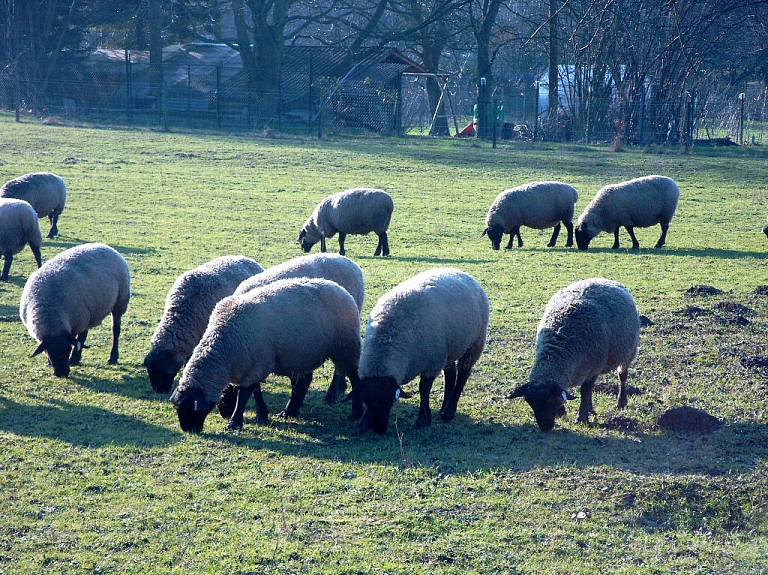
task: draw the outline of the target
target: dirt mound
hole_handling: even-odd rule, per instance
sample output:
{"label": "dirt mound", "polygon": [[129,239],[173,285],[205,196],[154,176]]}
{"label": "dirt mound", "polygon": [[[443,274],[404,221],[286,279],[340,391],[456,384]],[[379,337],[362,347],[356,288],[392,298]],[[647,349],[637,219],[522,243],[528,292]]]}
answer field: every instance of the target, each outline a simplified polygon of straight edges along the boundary
{"label": "dirt mound", "polygon": [[707,315],[709,312],[697,306],[687,306],[682,310],[678,310],[680,311],[676,312],[682,315],[685,315],[691,319],[704,315]]}
{"label": "dirt mound", "polygon": [[669,409],[659,417],[658,424],[663,429],[674,432],[701,435],[706,435],[713,432],[722,426],[722,422],[704,411],[699,409],[684,406]]}
{"label": "dirt mound", "polygon": [[722,293],[722,291],[712,286],[704,285],[696,285],[687,289],[685,293],[689,295],[700,296],[705,296],[718,295]]}
{"label": "dirt mound", "polygon": [[714,307],[720,311],[731,313],[742,316],[747,315],[753,314],[753,310],[746,306],[737,302],[724,301],[726,302],[719,302]]}
{"label": "dirt mound", "polygon": [[607,417],[600,427],[607,429],[633,432],[638,430],[637,423],[631,418],[621,415],[613,415]]}
{"label": "dirt mound", "polygon": [[761,285],[756,288],[755,289],[753,293],[756,295],[768,295],[768,285]]}

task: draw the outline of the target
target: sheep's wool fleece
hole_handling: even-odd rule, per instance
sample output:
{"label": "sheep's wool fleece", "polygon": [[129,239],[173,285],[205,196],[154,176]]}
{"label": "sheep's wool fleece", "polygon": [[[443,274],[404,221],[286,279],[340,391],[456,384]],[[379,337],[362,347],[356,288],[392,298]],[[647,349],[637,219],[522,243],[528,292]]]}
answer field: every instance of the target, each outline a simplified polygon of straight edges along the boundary
{"label": "sheep's wool fleece", "polygon": [[639,315],[630,292],[621,283],[601,278],[593,278],[575,282],[554,294],[547,305],[537,330],[536,358],[529,381],[556,381],[567,387],[579,386],[586,380],[611,371],[620,366],[628,366],[635,357],[639,341]]}
{"label": "sheep's wool fleece", "polygon": [[66,186],[64,180],[56,174],[45,172],[35,172],[26,174],[5,183],[0,190],[0,197],[15,198],[27,201],[32,205],[40,218],[48,216],[53,211],[60,213],[64,210],[66,199]]}
{"label": "sheep's wool fleece", "polygon": [[62,252],[46,262],[28,278],[21,297],[20,310],[21,319],[31,335],[38,341],[63,334],[78,334],[100,324],[105,317],[112,313],[123,315],[127,309],[130,298],[130,271],[126,260],[114,249],[104,244],[92,243],[74,247]]}
{"label": "sheep's wool fleece", "polygon": [[22,200],[3,198],[0,201],[0,252],[14,254],[19,253],[27,243],[40,247],[43,243],[37,215],[30,204]]}
{"label": "sheep's wool fleece", "polygon": [[573,217],[575,204],[578,200],[578,191],[568,184],[553,181],[531,182],[531,183],[505,190],[498,195],[490,207],[485,220],[487,226],[500,225],[507,230],[519,225],[523,225],[537,229],[542,229],[553,226],[560,221],[570,221]]}
{"label": "sheep's wool fleece", "polygon": [[389,225],[394,206],[391,196],[383,190],[368,188],[354,188],[325,197],[317,206],[313,213],[305,223],[303,229],[307,231],[308,238],[318,242],[321,231],[327,237],[331,237],[339,231],[349,234],[366,234],[372,231],[379,233],[385,232]]}
{"label": "sheep's wool fleece", "polygon": [[360,378],[377,377],[393,377],[400,386],[421,374],[437,376],[448,362],[457,360],[474,347],[477,360],[484,348],[489,317],[489,301],[480,284],[469,275],[455,268],[436,268],[417,275],[403,282],[381,297],[372,310],[368,319],[359,370]]}

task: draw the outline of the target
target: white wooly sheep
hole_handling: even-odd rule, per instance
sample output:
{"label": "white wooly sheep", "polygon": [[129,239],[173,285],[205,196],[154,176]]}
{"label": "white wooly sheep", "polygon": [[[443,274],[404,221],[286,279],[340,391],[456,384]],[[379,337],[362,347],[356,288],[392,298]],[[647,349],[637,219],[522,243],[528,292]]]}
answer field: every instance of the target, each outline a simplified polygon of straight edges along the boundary
{"label": "white wooly sheep", "polygon": [[382,190],[369,188],[354,188],[325,197],[320,202],[304,224],[297,239],[304,251],[309,252],[314,244],[320,241],[322,253],[326,251],[326,239],[339,234],[340,255],[345,255],[344,242],[347,234],[365,235],[373,231],[378,237],[378,243],[374,255],[390,256],[387,232],[394,208],[393,200],[389,194]]}
{"label": "white wooly sheep", "polygon": [[398,397],[410,397],[400,388],[420,374],[420,404],[416,428],[429,427],[432,418],[429,396],[434,380],[443,371],[445,376],[445,386],[440,416],[446,423],[454,418],[458,401],[473,367],[484,351],[490,311],[488,298],[479,283],[468,274],[453,268],[433,268],[404,281],[379,299],[368,318],[359,369],[359,389],[367,409],[361,424],[361,431],[371,429],[382,435],[387,429],[391,409]]}
{"label": "white wooly sheep", "polygon": [[593,411],[592,392],[597,377],[618,369],[620,388],[617,407],[622,410],[627,404],[626,385],[629,367],[636,355],[639,342],[640,321],[633,297],[624,285],[600,277],[578,281],[555,293],[549,301],[538,327],[535,360],[527,382],[516,389],[508,398],[524,397],[533,410],[536,421],[542,431],[550,431],[554,426],[556,417],[565,415],[565,401],[574,398],[567,390],[580,385],[581,400],[577,422],[586,422]]}
{"label": "white wooly sheep", "polygon": [[4,264],[0,280],[4,281],[8,279],[13,256],[23,250],[24,246],[28,244],[35,258],[38,268],[42,265],[41,250],[42,238],[37,215],[31,205],[22,200],[9,199],[0,199],[0,249],[4,257]]}
{"label": "white wooly sheep", "polygon": [[64,180],[56,174],[45,172],[29,173],[6,182],[0,189],[0,197],[20,199],[28,202],[35,210],[39,218],[48,217],[51,227],[47,237],[52,238],[58,234],[57,221],[65,206],[67,192]]}
{"label": "white wooly sheep", "polygon": [[505,190],[498,195],[490,207],[485,220],[486,227],[482,235],[488,235],[494,250],[499,250],[504,232],[510,235],[506,249],[512,249],[514,237],[518,237],[518,247],[524,246],[520,231],[520,227],[525,226],[536,229],[554,228],[548,247],[554,247],[563,222],[568,232],[566,247],[573,246],[573,223],[574,207],[578,199],[578,193],[575,188],[565,183],[549,181],[531,183]]}
{"label": "white wooly sheep", "polygon": [[634,227],[648,227],[660,224],[661,234],[654,248],[661,248],[665,243],[669,224],[675,213],[680,193],[678,186],[672,178],[656,175],[652,175],[605,186],[599,191],[578,219],[578,223],[575,235],[579,249],[586,250],[591,240],[601,232],[614,232],[614,239],[613,249],[619,249],[619,227],[625,227],[633,243],[632,249],[639,249],[639,244],[634,233]]}
{"label": "white wooly sheep", "polygon": [[228,255],[216,258],[182,274],[176,279],[166,297],[163,315],[151,338],[151,348],[144,361],[152,387],[158,393],[169,393],[176,374],[190,357],[206,329],[211,312],[216,304],[225,297],[232,295],[241,282],[264,271],[258,262],[244,256]]}
{"label": "white wooly sheep", "polygon": [[[262,273],[247,279],[235,290],[234,295],[241,295],[280,279],[302,277],[327,279],[340,285],[351,294],[359,310],[362,311],[365,299],[365,284],[362,270],[355,262],[341,255],[328,253],[323,253],[297,257],[269,268]],[[237,407],[242,386],[229,386],[224,392],[218,406],[220,414],[229,420]],[[346,379],[339,373],[335,372],[327,392],[325,400],[329,403],[336,401],[338,394],[346,389]],[[358,419],[362,414],[362,405],[353,405],[352,419]],[[247,391],[247,396],[252,395]]]}
{"label": "white wooly sheep", "polygon": [[98,326],[108,314],[112,316],[112,344],[108,364],[118,363],[118,342],[121,329],[121,319],[128,307],[131,293],[129,267],[122,255],[109,246],[99,243],[89,243],[65,250],[46,262],[28,278],[21,297],[20,310],[21,320],[29,332],[39,343],[33,355],[45,352],[54,369],[54,375],[61,377],[68,377],[71,365],[78,365],[89,329]]}
{"label": "white wooly sheep", "polygon": [[[253,391],[257,405],[258,422],[268,422],[268,411],[259,386],[271,373],[291,378],[292,393],[282,415],[293,417],[297,415],[312,379],[312,372],[329,358],[340,373],[351,378],[355,386],[361,345],[359,311],[350,293],[334,282],[322,279],[295,278],[276,281],[242,295],[227,297],[217,304],[212,313],[205,334],[184,369],[179,384],[171,396],[183,431],[201,433],[207,415],[219,401],[223,390],[231,383]],[[227,428],[234,429],[242,427],[242,410],[240,403]],[[248,398],[241,395],[243,407]]]}

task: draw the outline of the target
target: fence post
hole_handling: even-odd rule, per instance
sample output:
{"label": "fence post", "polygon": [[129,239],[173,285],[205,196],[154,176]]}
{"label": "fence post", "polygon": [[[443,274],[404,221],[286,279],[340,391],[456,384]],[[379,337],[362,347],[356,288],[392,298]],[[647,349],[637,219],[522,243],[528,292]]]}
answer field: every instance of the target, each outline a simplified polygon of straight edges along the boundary
{"label": "fence post", "polygon": [[540,84],[537,80],[534,84],[535,89],[534,104],[534,124],[533,137],[534,141],[538,141],[539,115],[539,98]]}
{"label": "fence post", "polygon": [[216,104],[217,126],[219,128],[221,128],[221,64],[217,64],[216,69]]}
{"label": "fence post", "polygon": [[20,82],[21,82],[19,74],[17,69],[16,73],[15,92],[15,122],[20,124]]}
{"label": "fence post", "polygon": [[637,135],[638,144],[643,144],[644,119],[645,115],[646,95],[646,91],[644,85],[641,94],[639,115],[638,124],[638,137]]}
{"label": "fence post", "polygon": [[129,125],[132,123],[131,100],[131,69],[130,54],[128,49],[126,47],[125,52],[125,64],[126,76],[125,80],[126,90],[126,114]]}
{"label": "fence post", "polygon": [[313,95],[313,67],[314,51],[310,46],[309,63],[309,72],[308,95],[308,135],[311,134],[312,113]]}
{"label": "fence post", "polygon": [[497,133],[498,111],[497,102],[494,98],[492,106],[492,120],[493,124],[492,139],[492,147],[494,150],[497,146]]}
{"label": "fence post", "polygon": [[188,126],[191,126],[191,65],[188,64],[187,69],[188,74],[187,91],[187,122]]}
{"label": "fence post", "polygon": [[738,132],[739,145],[743,145],[744,120],[744,109],[745,93],[741,92],[738,96],[740,103],[739,123]]}

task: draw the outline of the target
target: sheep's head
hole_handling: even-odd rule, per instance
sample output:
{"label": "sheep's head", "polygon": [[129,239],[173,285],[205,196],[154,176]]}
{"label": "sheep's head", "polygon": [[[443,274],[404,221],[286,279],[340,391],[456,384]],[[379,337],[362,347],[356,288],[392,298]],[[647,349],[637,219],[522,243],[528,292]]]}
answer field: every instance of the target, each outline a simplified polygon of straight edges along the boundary
{"label": "sheep's head", "polygon": [[171,396],[170,399],[176,409],[181,429],[186,432],[198,433],[202,432],[205,419],[215,405],[206,399],[202,390],[194,387],[177,387]]}
{"label": "sheep's head", "polygon": [[321,240],[321,237],[314,225],[307,221],[297,237],[297,241],[300,245],[303,251],[309,253],[313,246]]}
{"label": "sheep's head", "polygon": [[590,242],[597,234],[597,231],[593,229],[586,223],[583,222],[578,224],[574,231],[574,235],[577,245],[580,250],[587,250]]}
{"label": "sheep's head", "polygon": [[566,401],[576,399],[556,383],[532,382],[527,382],[516,389],[512,394],[508,395],[506,399],[513,399],[519,397],[523,397],[533,410],[536,421],[541,430],[545,432],[550,431],[554,426],[556,418],[564,416],[566,412],[565,407]]}
{"label": "sheep's head", "polygon": [[767,225],[762,228],[763,233],[768,237],[768,225]]}
{"label": "sheep's head", "polygon": [[355,390],[359,389],[364,403],[368,408],[360,424],[360,431],[366,431],[372,428],[375,433],[381,435],[387,431],[390,412],[396,400],[400,397],[410,397],[405,394],[393,377],[374,377],[361,379]]}
{"label": "sheep's head", "polygon": [[82,345],[72,334],[62,334],[56,336],[43,339],[33,353],[32,357],[37,356],[44,351],[54,370],[54,375],[58,377],[68,377],[70,370],[70,355],[74,346]]}
{"label": "sheep's head", "polygon": [[157,350],[153,348],[147,355],[144,361],[144,365],[147,370],[152,388],[158,393],[167,393],[171,391],[172,385],[175,377],[178,371],[181,367],[181,363],[175,360],[173,356],[170,352]]}
{"label": "sheep's head", "polygon": [[487,235],[489,239],[494,250],[499,250],[502,240],[504,231],[503,226],[497,224],[488,227],[483,231],[482,236]]}

